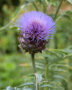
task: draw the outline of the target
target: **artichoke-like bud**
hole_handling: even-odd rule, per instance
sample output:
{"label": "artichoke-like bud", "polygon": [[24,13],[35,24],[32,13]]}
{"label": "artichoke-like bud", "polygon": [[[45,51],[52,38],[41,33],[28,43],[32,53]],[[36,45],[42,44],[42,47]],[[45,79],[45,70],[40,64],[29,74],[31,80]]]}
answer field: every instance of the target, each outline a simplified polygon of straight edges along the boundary
{"label": "artichoke-like bud", "polygon": [[19,27],[21,31],[20,34],[19,40],[20,44],[20,48],[21,46],[24,50],[25,49],[26,52],[30,52],[32,54],[33,53],[42,52],[43,49],[44,51],[47,42],[49,41],[47,40],[52,38],[50,37],[54,34],[55,28],[55,23],[51,17],[41,12],[37,11],[30,11],[32,12],[25,13],[20,16],[17,20],[15,24],[18,26],[16,27]]}

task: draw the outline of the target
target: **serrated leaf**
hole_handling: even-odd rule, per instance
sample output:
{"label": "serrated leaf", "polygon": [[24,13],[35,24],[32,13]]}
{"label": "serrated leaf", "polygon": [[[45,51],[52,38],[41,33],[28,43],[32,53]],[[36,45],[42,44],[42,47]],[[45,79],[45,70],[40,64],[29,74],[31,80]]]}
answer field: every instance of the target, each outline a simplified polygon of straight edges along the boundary
{"label": "serrated leaf", "polygon": [[49,84],[44,84],[39,87],[53,87],[53,85]]}
{"label": "serrated leaf", "polygon": [[33,85],[33,83],[32,82],[29,82],[27,83],[22,84],[18,87],[30,86],[28,85]]}
{"label": "serrated leaf", "polygon": [[31,88],[24,88],[21,90],[34,90]]}
{"label": "serrated leaf", "polygon": [[62,72],[66,72],[67,68],[67,65],[61,64],[52,64],[49,66],[49,70],[56,71],[57,71],[60,72],[58,71]]}
{"label": "serrated leaf", "polygon": [[54,78],[56,78],[64,80],[66,79],[62,76],[60,75],[54,75]]}
{"label": "serrated leaf", "polygon": [[29,3],[37,1],[35,0],[27,0]]}
{"label": "serrated leaf", "polygon": [[8,90],[16,90],[10,86],[9,86],[5,89]]}

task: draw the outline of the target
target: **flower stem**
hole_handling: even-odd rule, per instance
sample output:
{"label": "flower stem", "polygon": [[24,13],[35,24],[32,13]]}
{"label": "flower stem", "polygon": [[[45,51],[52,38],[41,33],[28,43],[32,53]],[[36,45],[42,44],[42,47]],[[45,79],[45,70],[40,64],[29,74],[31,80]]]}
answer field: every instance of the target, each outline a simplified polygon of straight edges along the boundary
{"label": "flower stem", "polygon": [[35,87],[36,85],[35,90],[39,90],[39,86],[37,73],[36,70],[35,61],[35,57],[34,59],[35,54],[31,54],[32,62],[33,67],[34,71],[35,79]]}
{"label": "flower stem", "polygon": [[60,3],[56,11],[54,18],[55,21],[57,17],[57,15],[61,6],[63,0],[60,0]]}
{"label": "flower stem", "polygon": [[[45,57],[46,65],[45,63],[46,67],[46,71],[45,75],[47,82],[49,78],[49,69],[47,57]],[[48,86],[47,88],[46,86],[45,90],[49,90]],[[47,83],[48,85],[48,82]]]}
{"label": "flower stem", "polygon": [[36,54],[31,54],[32,59],[32,63],[34,71],[34,75],[36,72],[35,61],[34,57],[35,55]]}
{"label": "flower stem", "polygon": [[39,10],[35,2],[33,2],[33,6],[35,7],[36,11],[40,11]]}
{"label": "flower stem", "polygon": [[46,13],[46,7],[47,9],[46,1],[41,1],[41,2],[43,6],[43,12]]}

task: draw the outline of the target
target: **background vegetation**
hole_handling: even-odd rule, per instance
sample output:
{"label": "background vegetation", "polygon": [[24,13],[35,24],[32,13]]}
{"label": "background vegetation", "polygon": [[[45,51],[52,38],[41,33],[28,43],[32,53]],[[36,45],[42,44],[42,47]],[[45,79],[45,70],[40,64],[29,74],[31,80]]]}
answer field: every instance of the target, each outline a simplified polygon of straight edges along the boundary
{"label": "background vegetation", "polygon": [[19,33],[17,32],[18,28],[13,24],[20,14],[28,11],[37,10],[41,11],[53,17],[56,23],[56,32],[52,40],[50,40],[47,46],[46,50],[41,53],[36,54],[35,58],[36,60],[36,66],[38,74],[38,78],[39,88],[41,90],[72,90],[72,0],[0,0],[0,90],[35,90],[35,82],[34,78],[32,65],[31,63],[31,59],[30,55],[22,50],[19,49],[18,44],[18,37]]}

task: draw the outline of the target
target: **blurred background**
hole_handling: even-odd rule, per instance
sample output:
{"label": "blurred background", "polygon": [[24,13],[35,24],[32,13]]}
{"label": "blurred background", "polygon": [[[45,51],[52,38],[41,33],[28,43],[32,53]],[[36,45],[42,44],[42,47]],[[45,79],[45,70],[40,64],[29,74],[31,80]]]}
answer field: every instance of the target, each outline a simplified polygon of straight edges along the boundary
{"label": "blurred background", "polygon": [[[0,0],[0,90],[2,90],[6,88],[7,86],[11,86],[14,87],[18,86],[23,83],[27,82],[31,82],[33,79],[33,77],[30,77],[28,80],[29,75],[32,74],[33,70],[32,69],[31,60],[30,60],[31,58],[29,54],[30,53],[25,53],[24,51],[19,49],[18,44],[18,37],[19,33],[17,31],[18,28],[13,25],[14,22],[18,17],[21,14],[28,11],[37,10],[41,11],[53,17],[54,19],[54,15],[58,6],[60,2],[60,0]],[[65,72],[62,71],[58,72],[54,70],[54,72],[49,71],[52,73],[57,73],[63,76],[66,80],[65,82],[63,78],[61,82],[64,88],[64,90],[72,90],[72,57],[70,56],[65,59],[59,58],[62,57],[63,57],[64,53],[59,51],[60,49],[70,53],[70,54],[72,53],[71,48],[72,50],[72,0],[63,0],[63,1],[59,10],[59,12],[55,21],[56,21],[56,32],[53,38],[47,46],[50,50],[50,52],[43,52],[46,54],[40,54],[40,53],[36,55],[36,62],[37,68],[39,73],[43,73],[43,75],[45,71],[41,63],[43,64],[44,62],[44,58],[47,57],[51,59],[50,63],[56,64],[69,65],[69,68],[65,67],[67,68],[64,67]],[[54,52],[52,52],[52,48],[53,50],[57,50],[58,48],[58,51]],[[33,90],[31,89],[23,89],[26,90]],[[59,67],[61,69],[62,69],[60,65]],[[58,57],[58,55],[59,55],[61,56]],[[53,55],[52,57],[50,56]],[[51,75],[50,77],[52,78]],[[56,80],[58,79],[53,79]],[[45,89],[40,89],[43,90]],[[49,89],[52,90],[54,89]],[[54,90],[56,90],[55,88]]]}

